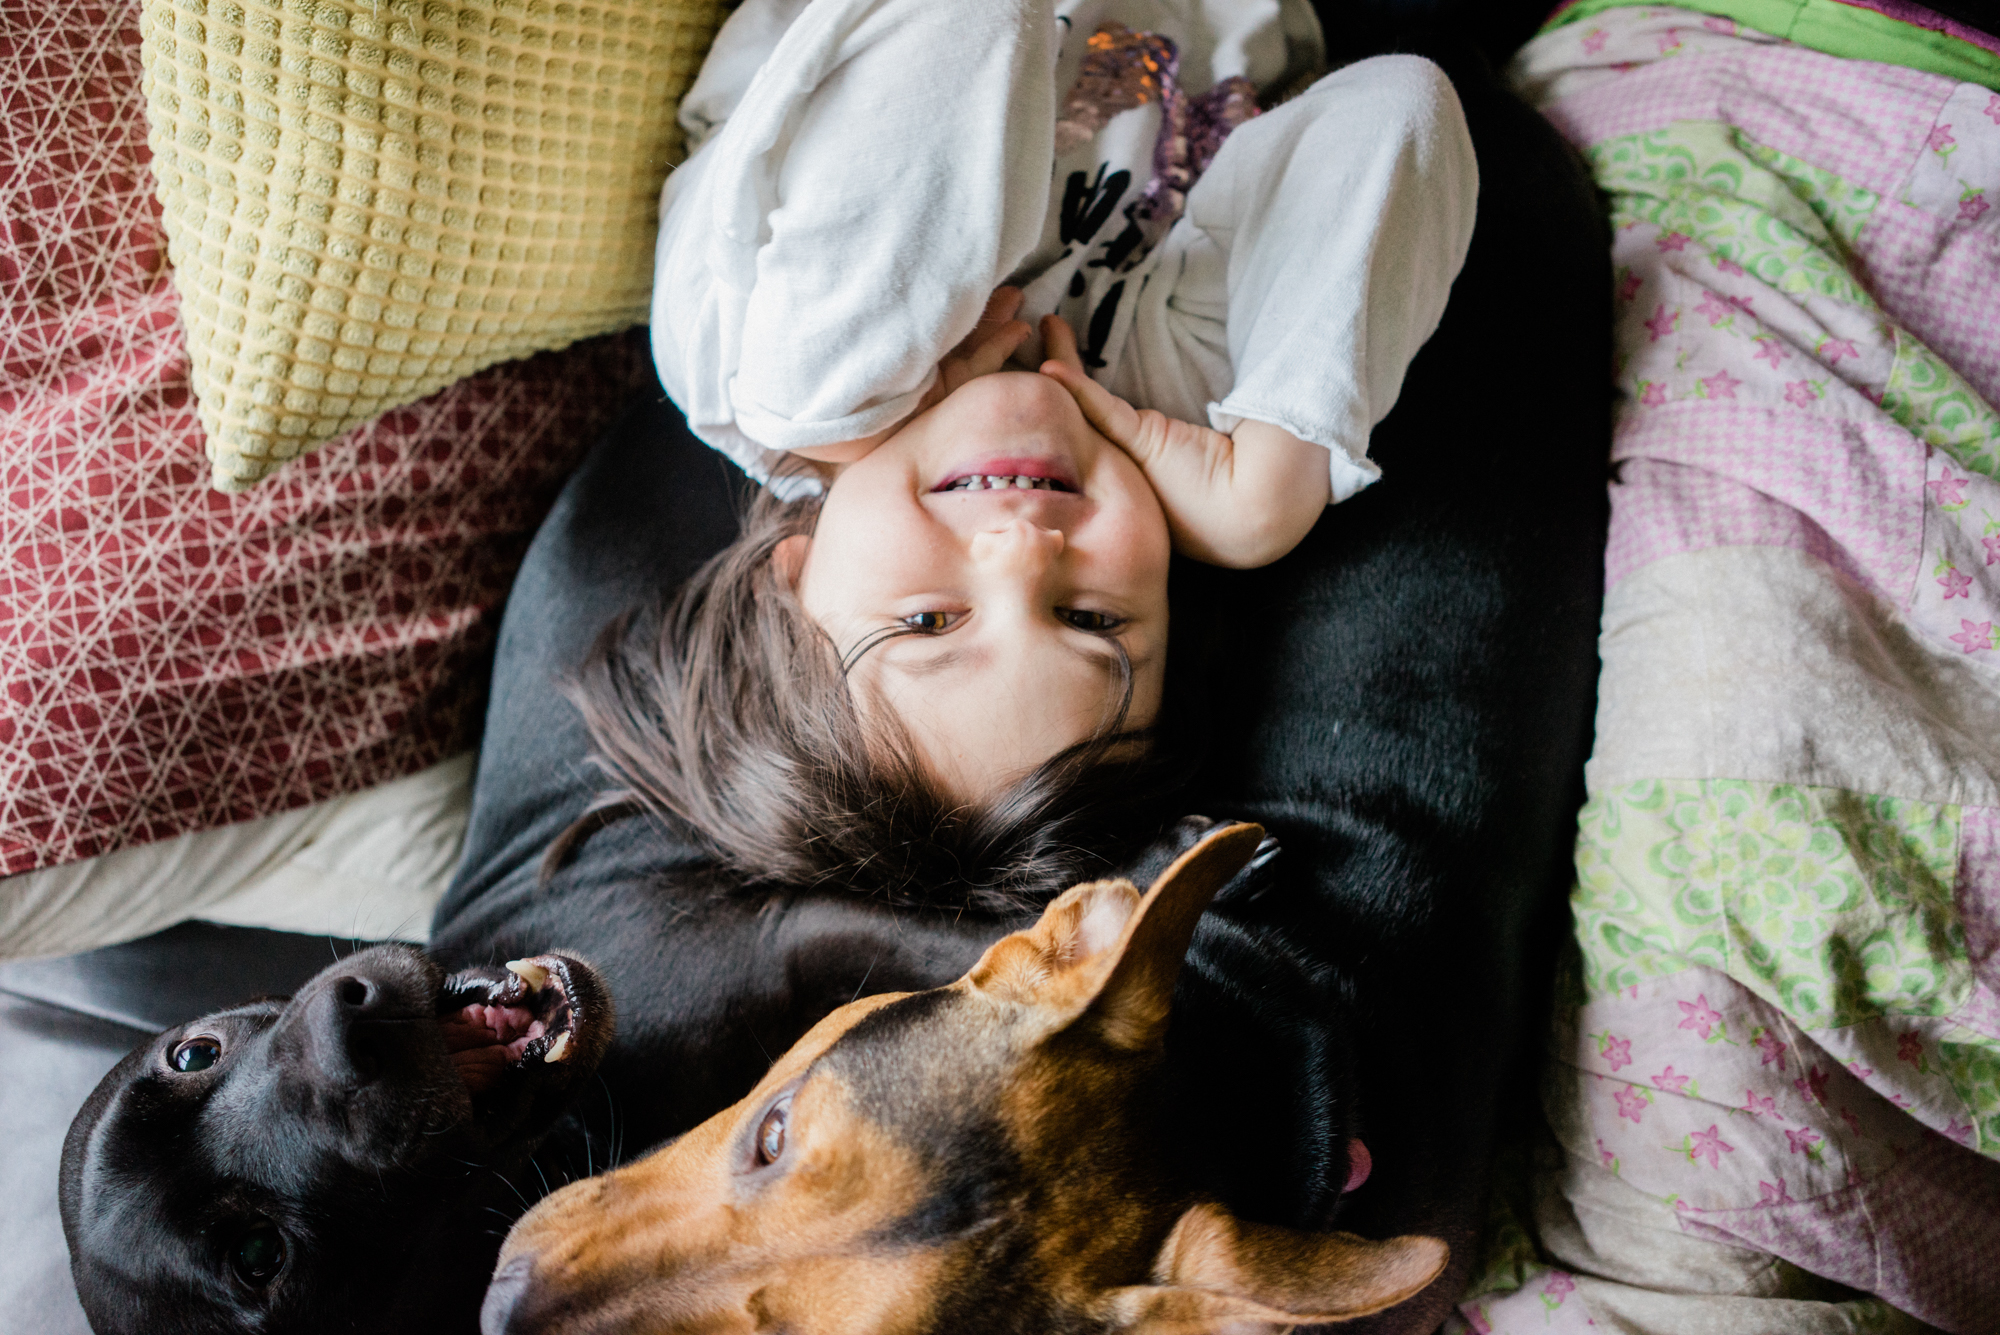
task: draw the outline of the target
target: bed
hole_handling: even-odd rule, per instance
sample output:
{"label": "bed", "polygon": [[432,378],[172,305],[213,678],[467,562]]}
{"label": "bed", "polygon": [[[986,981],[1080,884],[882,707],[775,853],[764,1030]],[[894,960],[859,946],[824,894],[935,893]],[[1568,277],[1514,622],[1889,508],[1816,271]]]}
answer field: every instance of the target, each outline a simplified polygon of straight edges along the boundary
{"label": "bed", "polygon": [[[1693,9],[1583,1],[1564,8],[1515,63],[1513,79],[1587,157],[1613,209],[1619,393],[1597,737],[1576,849],[1575,946],[1549,1040],[1548,1141],[1528,1147],[1458,1321],[1475,1332],[1989,1330],[2000,1298],[2000,844],[2000,255],[2000,41],[1897,0],[1723,0]],[[9,550],[43,555],[6,575],[0,666],[13,704],[0,724],[0,953],[47,954],[137,936],[189,916],[364,936],[414,936],[449,872],[462,824],[478,664],[513,563],[568,463],[646,374],[633,345],[615,338],[483,374],[331,445],[247,498],[210,496],[143,170],[134,8],[74,2],[10,14],[0,71],[13,94],[0,172],[18,202],[0,263],[52,278],[16,316],[5,350]],[[453,556],[419,569],[400,555],[444,535]],[[285,554],[219,571],[216,547]],[[138,665],[176,665],[137,690]],[[121,599],[139,570],[151,601]]]}

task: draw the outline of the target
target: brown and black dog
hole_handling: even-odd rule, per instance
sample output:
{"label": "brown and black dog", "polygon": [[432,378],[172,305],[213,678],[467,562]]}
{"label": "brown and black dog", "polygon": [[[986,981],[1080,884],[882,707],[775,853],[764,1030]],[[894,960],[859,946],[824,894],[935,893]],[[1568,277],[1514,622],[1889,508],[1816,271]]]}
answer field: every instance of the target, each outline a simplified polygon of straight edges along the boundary
{"label": "brown and black dog", "polygon": [[934,1331],[1259,1332],[1365,1316],[1411,1297],[1445,1269],[1446,1244],[1417,1235],[1383,1241],[1241,1221],[1178,1172],[1161,1125],[1166,1034],[1175,986],[1197,922],[1216,892],[1250,861],[1264,833],[1257,825],[1218,827],[1172,864],[1143,896],[1125,879],[1080,884],[1051,903],[1034,927],[1000,938],[959,981],[930,991],[876,995],[842,1006],[810,1030],[741,1101],[633,1165],[558,1190],[525,1216],[510,1233],[482,1315],[485,1335],[783,1331],[793,1335],[885,1335]]}

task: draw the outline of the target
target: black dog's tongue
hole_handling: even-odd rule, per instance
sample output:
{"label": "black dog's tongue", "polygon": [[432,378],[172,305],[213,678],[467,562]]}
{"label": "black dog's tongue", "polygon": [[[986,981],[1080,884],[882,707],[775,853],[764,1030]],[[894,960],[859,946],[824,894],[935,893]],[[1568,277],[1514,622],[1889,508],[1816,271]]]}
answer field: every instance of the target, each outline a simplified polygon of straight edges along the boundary
{"label": "black dog's tongue", "polygon": [[440,1028],[448,1052],[468,1091],[476,1096],[489,1091],[507,1066],[521,1059],[521,1052],[529,1040],[545,1033],[543,1023],[523,1007],[471,1004],[440,1019]]}

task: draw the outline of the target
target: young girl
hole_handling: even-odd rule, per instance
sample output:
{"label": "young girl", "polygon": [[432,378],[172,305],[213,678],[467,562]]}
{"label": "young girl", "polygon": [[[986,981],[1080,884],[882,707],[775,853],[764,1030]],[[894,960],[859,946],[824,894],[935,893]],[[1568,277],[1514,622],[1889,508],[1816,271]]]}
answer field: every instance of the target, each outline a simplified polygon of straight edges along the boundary
{"label": "young girl", "polygon": [[988,853],[1055,810],[1139,797],[1165,688],[1169,551],[1233,567],[1265,564],[1292,549],[1326,507],[1374,481],[1367,436],[1394,403],[1407,363],[1435,327],[1470,240],[1477,183],[1471,143],[1449,82],[1428,61],[1390,56],[1347,66],[1258,117],[1257,100],[1306,83],[1323,44],[1304,0],[1202,6],[1154,0],[747,0],[726,25],[682,111],[694,151],[663,192],[652,335],[662,381],[694,432],[769,485],[741,540],[681,594],[654,644],[615,642],[593,670],[594,732],[608,762],[644,802],[689,824],[740,870],[789,879],[851,873],[915,842],[965,841]]}

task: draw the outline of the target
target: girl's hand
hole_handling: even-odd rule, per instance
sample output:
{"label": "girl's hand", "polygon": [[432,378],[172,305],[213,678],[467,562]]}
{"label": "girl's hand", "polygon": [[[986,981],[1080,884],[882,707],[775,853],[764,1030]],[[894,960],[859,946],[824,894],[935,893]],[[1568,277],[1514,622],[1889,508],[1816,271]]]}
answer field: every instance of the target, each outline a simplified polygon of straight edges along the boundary
{"label": "girl's hand", "polygon": [[922,412],[926,411],[969,380],[999,371],[1032,332],[1031,326],[1015,318],[1025,295],[1018,288],[1003,286],[994,290],[973,330],[938,363],[939,374],[911,414],[894,425],[867,437],[825,446],[810,447],[793,451],[795,455],[822,464],[846,464],[860,459]]}
{"label": "girl's hand", "polygon": [[1198,560],[1233,568],[1251,568],[1277,560],[1300,542],[1329,502],[1331,486],[1326,449],[1267,423],[1245,420],[1232,436],[1149,409],[1137,409],[1090,378],[1082,366],[1073,330],[1059,317],[1050,314],[1041,324],[1049,359],[1038,369],[1067,388],[1092,426],[1137,462],[1163,505],[1176,549]]}
{"label": "girl's hand", "polygon": [[1033,332],[1029,324],[1015,318],[1025,297],[1022,289],[1003,285],[993,291],[973,331],[939,362],[939,378],[922,400],[917,411],[924,411],[970,380],[1002,370],[1010,357]]}

